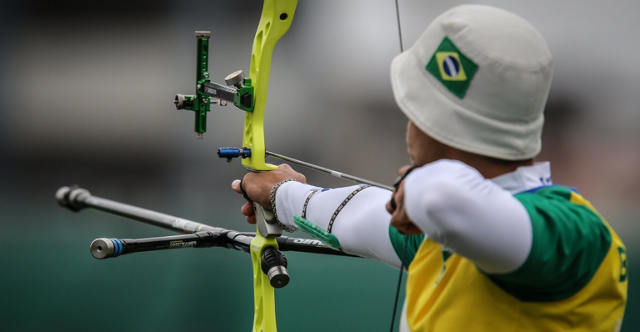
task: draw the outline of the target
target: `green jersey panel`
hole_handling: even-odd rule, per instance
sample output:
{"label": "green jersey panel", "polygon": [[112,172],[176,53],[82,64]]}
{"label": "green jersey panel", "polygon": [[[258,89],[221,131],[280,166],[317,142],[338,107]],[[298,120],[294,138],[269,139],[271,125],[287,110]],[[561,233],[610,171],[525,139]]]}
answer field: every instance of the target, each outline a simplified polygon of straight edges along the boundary
{"label": "green jersey panel", "polygon": [[588,202],[569,188],[557,186],[550,186],[534,191],[517,194],[513,196],[522,203],[531,218],[533,237],[532,247],[528,257],[522,266],[515,271],[507,274],[488,274],[489,278],[501,288],[522,301],[553,301],[565,299],[575,294],[588,284],[610,249],[612,238],[607,224]]}
{"label": "green jersey panel", "polygon": [[393,247],[397,255],[405,268],[408,268],[420,246],[424,240],[425,236],[424,234],[411,235],[407,235],[400,233],[394,226],[389,226],[389,237],[391,241]]}

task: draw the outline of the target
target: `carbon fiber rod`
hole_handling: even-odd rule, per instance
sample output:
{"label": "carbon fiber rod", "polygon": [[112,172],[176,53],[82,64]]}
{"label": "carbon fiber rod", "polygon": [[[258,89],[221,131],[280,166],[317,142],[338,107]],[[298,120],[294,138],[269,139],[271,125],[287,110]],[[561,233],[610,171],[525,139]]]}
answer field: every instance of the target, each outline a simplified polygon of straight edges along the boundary
{"label": "carbon fiber rod", "polygon": [[115,257],[122,255],[140,252],[172,249],[191,248],[207,248],[215,246],[224,246],[225,240],[221,241],[222,235],[209,231],[196,232],[198,233],[169,236],[151,238],[131,239],[101,238],[95,239],[91,244],[90,249],[91,255],[97,259],[103,259]]}

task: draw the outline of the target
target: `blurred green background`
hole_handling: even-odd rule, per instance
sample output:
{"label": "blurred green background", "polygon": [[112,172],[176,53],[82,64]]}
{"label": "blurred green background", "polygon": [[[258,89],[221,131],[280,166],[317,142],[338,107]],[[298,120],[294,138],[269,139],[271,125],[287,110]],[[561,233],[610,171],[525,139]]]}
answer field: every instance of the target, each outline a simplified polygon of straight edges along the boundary
{"label": "blurred green background", "polygon": [[[191,249],[131,255],[101,262],[89,256],[89,244],[97,237],[139,238],[174,234],[162,229],[91,210],[74,213],[57,206],[53,195],[60,186],[78,184],[99,196],[225,228],[252,231],[238,211],[244,200],[229,189],[230,182],[245,173],[238,162],[228,164],[215,156],[217,147],[240,145],[243,114],[232,106],[212,108],[204,141],[194,138],[192,112],[176,111],[172,103],[175,93],[192,94],[195,74],[195,30],[212,30],[210,70],[213,80],[222,83],[226,75],[238,69],[249,72],[249,57],[263,2],[256,0],[197,1],[158,0],[95,2],[83,1],[5,0],[0,2],[0,268],[0,331],[99,331],[250,330],[253,311],[250,255],[223,249]],[[640,111],[640,66],[636,65],[639,2],[621,1],[605,5],[597,1],[503,1],[470,1],[499,6],[519,14],[539,28],[555,56],[555,77],[547,109],[541,160],[551,160],[555,182],[577,187],[606,217],[629,247],[630,297],[622,331],[640,330],[637,267],[640,263],[639,228],[635,225],[640,215]],[[398,167],[407,163],[404,144],[405,116],[396,108],[389,85],[389,63],[399,52],[395,6],[392,0],[300,0],[290,32],[278,43],[273,59],[265,130],[267,149],[384,183],[392,183]],[[276,293],[280,331],[376,331],[389,329],[398,275],[396,270],[372,261],[288,252],[292,283]],[[434,17],[463,1],[399,1],[405,50],[415,41]],[[347,185],[323,174],[306,172],[309,182],[324,186]]]}

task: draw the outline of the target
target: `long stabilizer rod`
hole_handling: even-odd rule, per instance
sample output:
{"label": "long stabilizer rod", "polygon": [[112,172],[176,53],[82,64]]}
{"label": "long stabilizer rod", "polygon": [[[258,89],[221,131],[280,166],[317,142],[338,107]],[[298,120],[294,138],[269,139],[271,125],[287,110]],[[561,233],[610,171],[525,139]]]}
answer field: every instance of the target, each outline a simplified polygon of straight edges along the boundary
{"label": "long stabilizer rod", "polygon": [[223,246],[225,243],[223,234],[219,234],[211,231],[196,232],[198,233],[151,238],[133,239],[100,238],[96,239],[91,243],[90,250],[93,257],[97,259],[115,258],[122,255],[140,252],[171,249],[192,248],[207,248],[215,246]]}

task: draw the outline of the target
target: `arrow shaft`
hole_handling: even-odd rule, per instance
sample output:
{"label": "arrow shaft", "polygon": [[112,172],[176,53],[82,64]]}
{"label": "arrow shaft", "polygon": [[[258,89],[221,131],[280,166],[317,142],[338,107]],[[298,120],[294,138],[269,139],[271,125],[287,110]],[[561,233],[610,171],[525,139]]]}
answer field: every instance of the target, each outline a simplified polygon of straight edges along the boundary
{"label": "arrow shaft", "polygon": [[351,175],[340,172],[327,168],[306,162],[269,151],[266,151],[265,154],[272,157],[289,162],[293,163],[312,169],[329,174],[336,177],[350,180],[356,182],[364,184],[367,184],[392,191],[395,189],[393,187]]}

